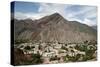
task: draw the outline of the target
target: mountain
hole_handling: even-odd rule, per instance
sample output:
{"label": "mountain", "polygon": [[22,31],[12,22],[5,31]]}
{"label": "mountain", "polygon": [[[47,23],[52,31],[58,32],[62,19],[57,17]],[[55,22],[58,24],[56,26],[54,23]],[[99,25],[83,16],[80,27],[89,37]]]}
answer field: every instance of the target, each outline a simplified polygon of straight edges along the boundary
{"label": "mountain", "polygon": [[14,21],[14,32],[15,40],[21,40],[19,39],[23,40],[26,39],[34,41],[35,40],[40,41],[40,40],[44,42],[53,42],[57,41],[63,43],[68,42],[66,43],[78,42],[82,42],[88,40],[96,40],[97,38],[97,31],[90,27],[84,24],[82,24],[76,21],[69,21],[64,18],[58,13],[54,13],[54,14],[47,16],[41,18],[37,20],[33,20],[29,19],[21,20],[13,19]]}
{"label": "mountain", "polygon": [[97,30],[97,26],[92,26],[93,29]]}

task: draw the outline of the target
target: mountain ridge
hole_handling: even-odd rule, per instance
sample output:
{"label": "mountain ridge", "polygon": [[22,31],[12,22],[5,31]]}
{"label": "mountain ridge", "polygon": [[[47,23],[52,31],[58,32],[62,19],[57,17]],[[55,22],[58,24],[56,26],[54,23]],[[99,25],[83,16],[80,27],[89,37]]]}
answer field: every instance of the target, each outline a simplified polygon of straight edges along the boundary
{"label": "mountain ridge", "polygon": [[[29,39],[33,41],[35,40],[39,41],[40,40],[44,42],[49,42],[47,41],[51,42],[55,41],[62,42],[81,42],[87,40],[96,40],[97,38],[97,31],[88,26],[84,24],[82,24],[76,21],[69,21],[64,18],[58,13],[54,13],[54,14],[40,18],[40,19],[33,21],[35,20],[31,21],[23,20],[23,22],[19,20],[16,22],[15,20],[14,24],[15,22],[15,28],[14,28],[16,32],[15,33],[15,40],[18,39],[18,40],[23,39]],[[19,28],[20,30],[20,32],[16,29]]]}

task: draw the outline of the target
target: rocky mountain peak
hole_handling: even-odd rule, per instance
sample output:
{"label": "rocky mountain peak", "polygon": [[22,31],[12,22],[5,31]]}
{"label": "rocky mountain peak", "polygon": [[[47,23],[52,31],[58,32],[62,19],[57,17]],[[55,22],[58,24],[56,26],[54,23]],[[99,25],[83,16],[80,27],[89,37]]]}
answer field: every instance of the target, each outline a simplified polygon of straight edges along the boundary
{"label": "rocky mountain peak", "polygon": [[[16,39],[22,39],[20,40],[25,39],[34,40],[32,41],[36,40],[38,41],[40,40],[44,42],[53,42],[57,41],[62,43],[66,42],[69,43],[78,42],[76,43],[81,42],[82,42],[86,40],[96,40],[97,38],[97,34],[96,36],[97,32],[95,30],[88,26],[77,22],[75,21],[69,21],[67,20],[58,13],[53,13],[55,14],[52,14],[48,16],[43,17],[37,20],[38,21],[31,22],[27,24],[26,19],[24,23],[16,23],[15,25],[16,29],[15,27],[15,33]],[[18,21],[21,22],[23,21]],[[33,24],[36,23],[38,24]]]}
{"label": "rocky mountain peak", "polygon": [[57,13],[53,13],[52,15],[49,16],[57,16],[62,17],[59,13],[55,12]]}
{"label": "rocky mountain peak", "polygon": [[58,19],[64,19],[59,13],[55,13],[53,14],[48,16],[49,18],[57,20]]}

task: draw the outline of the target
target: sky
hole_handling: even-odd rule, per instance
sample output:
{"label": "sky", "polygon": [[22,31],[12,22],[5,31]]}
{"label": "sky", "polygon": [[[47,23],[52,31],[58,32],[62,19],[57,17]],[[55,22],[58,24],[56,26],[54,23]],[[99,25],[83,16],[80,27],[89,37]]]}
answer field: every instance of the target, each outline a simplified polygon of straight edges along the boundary
{"label": "sky", "polygon": [[96,26],[97,24],[97,7],[95,6],[79,5],[65,4],[61,4],[49,3],[45,3],[31,2],[14,2],[14,17],[17,19],[25,19],[30,18],[34,20],[34,19],[38,19],[47,15],[50,15],[57,12],[57,13],[61,14],[64,18],[70,21],[77,21],[81,23],[86,24],[90,26]]}

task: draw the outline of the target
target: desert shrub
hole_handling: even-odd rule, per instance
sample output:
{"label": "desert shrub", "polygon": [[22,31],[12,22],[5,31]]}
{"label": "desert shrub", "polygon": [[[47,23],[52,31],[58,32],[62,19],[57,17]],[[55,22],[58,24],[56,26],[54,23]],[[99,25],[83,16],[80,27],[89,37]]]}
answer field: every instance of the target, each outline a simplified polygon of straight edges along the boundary
{"label": "desert shrub", "polygon": [[25,46],[21,45],[20,48],[23,48]]}
{"label": "desert shrub", "polygon": [[66,47],[68,44],[65,44]]}
{"label": "desert shrub", "polygon": [[85,55],[84,57],[83,55],[83,60],[81,61],[87,61],[93,59],[91,56],[87,55]]}
{"label": "desert shrub", "polygon": [[87,39],[85,42],[84,40],[84,44],[87,44],[88,43]]}
{"label": "desert shrub", "polygon": [[42,57],[39,53],[37,54],[33,54],[32,57],[33,58],[32,63],[35,64],[39,64],[43,63],[43,60],[40,58]]}
{"label": "desert shrub", "polygon": [[65,61],[70,61],[74,62],[79,61],[79,59],[81,55],[80,54],[76,54],[78,55],[72,56],[67,55],[65,56],[69,59],[67,60]]}
{"label": "desert shrub", "polygon": [[74,56],[67,56],[68,60],[74,62],[76,60]]}
{"label": "desert shrub", "polygon": [[59,60],[61,59],[56,56],[55,57],[52,57],[51,56],[50,61]]}
{"label": "desert shrub", "polygon": [[40,44],[38,47],[39,50],[42,50],[42,46]]}
{"label": "desert shrub", "polygon": [[75,49],[82,51],[86,51],[87,49],[87,45],[77,45],[76,44]]}
{"label": "desert shrub", "polygon": [[62,46],[61,49],[68,51],[68,49],[64,46]]}
{"label": "desert shrub", "polygon": [[83,60],[88,61],[86,60],[90,60],[94,58],[93,55],[95,51],[93,50],[88,50],[87,49],[86,54],[83,59]]}
{"label": "desert shrub", "polygon": [[95,54],[95,49],[88,49],[86,50],[85,51],[86,55],[83,57],[83,61],[85,61],[90,60],[96,58],[94,57],[93,56],[94,52]]}
{"label": "desert shrub", "polygon": [[29,50],[32,48],[30,46],[26,46],[25,48],[24,46],[24,49]]}
{"label": "desert shrub", "polygon": [[32,48],[35,48],[35,46],[32,46]]}

